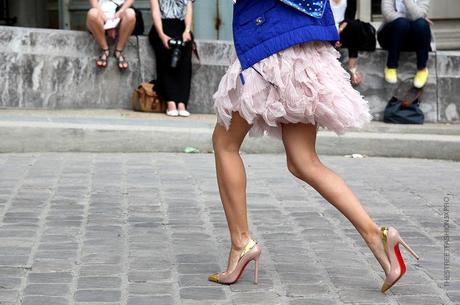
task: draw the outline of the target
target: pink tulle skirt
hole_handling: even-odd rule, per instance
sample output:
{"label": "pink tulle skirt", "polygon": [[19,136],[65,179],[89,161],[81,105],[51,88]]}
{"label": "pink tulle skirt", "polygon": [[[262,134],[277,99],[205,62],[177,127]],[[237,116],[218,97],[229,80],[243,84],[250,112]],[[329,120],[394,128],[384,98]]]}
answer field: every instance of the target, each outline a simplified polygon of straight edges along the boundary
{"label": "pink tulle skirt", "polygon": [[219,84],[218,90],[214,95],[214,107],[217,114],[218,122],[228,129],[231,123],[232,113],[237,112],[251,125],[250,136],[256,136],[266,134],[281,138],[281,124],[296,123],[308,123],[326,128],[342,135],[348,128],[360,128],[371,120],[368,103],[363,99],[359,92],[352,88],[349,75],[343,68],[338,60],[340,53],[327,42],[309,42],[286,49],[263,60],[254,65],[255,70],[251,68],[243,71],[244,86],[240,78],[241,68],[238,59],[231,65]]}

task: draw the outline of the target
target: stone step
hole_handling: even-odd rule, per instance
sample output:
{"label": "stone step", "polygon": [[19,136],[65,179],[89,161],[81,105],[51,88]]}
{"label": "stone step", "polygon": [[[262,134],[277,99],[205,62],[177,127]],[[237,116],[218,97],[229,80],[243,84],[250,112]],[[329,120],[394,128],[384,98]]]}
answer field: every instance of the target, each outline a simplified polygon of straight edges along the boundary
{"label": "stone step", "polygon": [[[171,118],[161,114],[136,113],[124,110],[63,110],[59,111],[39,110],[0,110],[0,152],[162,152],[184,152],[185,147],[193,147],[204,153],[212,152],[211,136],[215,122],[215,115],[193,115],[189,118]],[[319,131],[318,150],[321,155],[344,155],[359,154],[367,156],[396,157],[460,160],[460,125],[438,124],[426,124],[421,126],[405,125],[389,125],[375,121],[361,131],[352,131],[340,137],[331,132],[323,130]],[[248,137],[241,151],[249,153],[284,153],[281,141],[269,137],[257,138]]]}
{"label": "stone step", "polygon": [[435,20],[433,27],[433,33],[435,37],[436,44],[437,50],[460,50],[460,20],[454,19],[455,20],[444,19],[439,20]]}

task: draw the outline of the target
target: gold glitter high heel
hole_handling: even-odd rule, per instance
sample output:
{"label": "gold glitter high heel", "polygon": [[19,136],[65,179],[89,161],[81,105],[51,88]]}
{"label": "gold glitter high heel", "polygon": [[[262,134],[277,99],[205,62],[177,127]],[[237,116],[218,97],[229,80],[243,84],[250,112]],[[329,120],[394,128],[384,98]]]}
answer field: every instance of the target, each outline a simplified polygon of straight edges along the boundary
{"label": "gold glitter high heel", "polygon": [[246,267],[251,261],[255,261],[254,278],[254,283],[257,284],[258,283],[258,279],[259,261],[261,253],[261,248],[258,243],[251,239],[247,244],[240,255],[236,268],[231,272],[216,273],[209,275],[208,280],[217,283],[229,285],[237,282],[243,273]]}

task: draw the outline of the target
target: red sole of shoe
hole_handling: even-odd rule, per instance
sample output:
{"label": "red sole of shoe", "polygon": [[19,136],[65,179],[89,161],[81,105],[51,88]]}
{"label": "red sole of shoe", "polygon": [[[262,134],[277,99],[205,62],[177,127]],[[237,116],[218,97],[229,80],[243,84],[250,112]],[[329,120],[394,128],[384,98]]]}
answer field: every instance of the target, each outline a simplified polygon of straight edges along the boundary
{"label": "red sole of shoe", "polygon": [[401,277],[405,274],[406,270],[406,266],[402,256],[400,252],[399,245],[400,244],[396,244],[394,248],[395,254],[398,260],[398,261],[400,268],[400,274],[399,276],[392,284],[387,290],[389,289],[400,280]]}
{"label": "red sole of shoe", "polygon": [[236,279],[236,280],[230,283],[222,283],[226,285],[231,285],[235,283],[239,280],[241,276],[244,272],[246,268],[250,261],[246,263],[241,270]]}
{"label": "red sole of shoe", "polygon": [[400,252],[399,245],[400,244],[396,244],[395,247],[395,252],[396,256],[397,256],[401,271],[400,275],[398,279],[402,277],[405,274],[406,270],[406,266],[402,256]]}

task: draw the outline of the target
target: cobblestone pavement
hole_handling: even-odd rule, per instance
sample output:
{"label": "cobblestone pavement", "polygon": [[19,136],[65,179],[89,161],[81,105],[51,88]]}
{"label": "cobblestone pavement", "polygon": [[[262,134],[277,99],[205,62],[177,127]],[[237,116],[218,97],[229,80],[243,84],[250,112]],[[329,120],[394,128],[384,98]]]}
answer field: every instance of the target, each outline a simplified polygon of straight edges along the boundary
{"label": "cobblestone pavement", "polygon": [[324,305],[335,304],[412,304],[423,305],[460,304],[460,210],[460,163],[437,161],[400,159],[324,157],[324,162],[341,174],[356,192],[378,224],[396,226],[406,240],[423,258],[417,263],[403,249],[408,265],[408,274],[386,296],[379,292],[384,276],[378,264],[350,223],[314,191],[289,175],[285,167],[283,156],[247,155],[249,209],[253,234],[263,245],[260,285],[251,284],[253,263],[240,282],[232,286],[221,286],[207,281],[207,274],[220,270],[225,266],[229,244],[227,229],[217,190],[212,155],[137,154],[0,154],[0,305],[85,305],[254,304]]}

